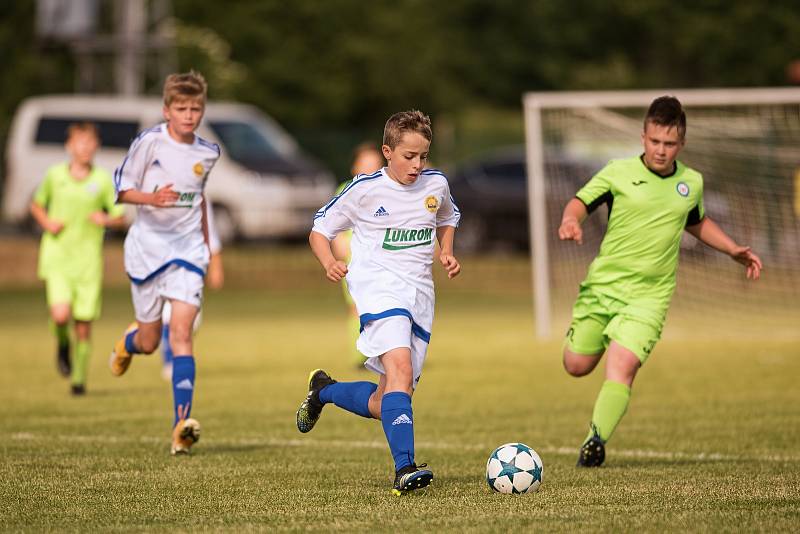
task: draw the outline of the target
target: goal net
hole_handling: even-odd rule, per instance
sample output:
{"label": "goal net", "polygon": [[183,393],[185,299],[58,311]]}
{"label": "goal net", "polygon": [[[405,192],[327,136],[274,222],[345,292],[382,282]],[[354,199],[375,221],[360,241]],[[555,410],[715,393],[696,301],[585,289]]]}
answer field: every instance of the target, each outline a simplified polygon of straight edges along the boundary
{"label": "goal net", "polygon": [[607,225],[606,207],[599,208],[584,223],[584,244],[558,241],[557,232],[563,208],[580,187],[610,159],[642,154],[641,134],[644,114],[653,98],[672,94],[682,101],[687,114],[687,143],[678,159],[703,174],[705,212],[739,243],[751,246],[765,264],[762,279],[754,283],[745,279],[743,266],[683,233],[677,287],[667,318],[663,337],[729,338],[746,337],[799,339],[800,331],[800,88],[766,89],[633,91],[569,93],[529,93],[524,96],[536,335],[542,339],[560,335],[567,328],[578,287],[598,249]]}

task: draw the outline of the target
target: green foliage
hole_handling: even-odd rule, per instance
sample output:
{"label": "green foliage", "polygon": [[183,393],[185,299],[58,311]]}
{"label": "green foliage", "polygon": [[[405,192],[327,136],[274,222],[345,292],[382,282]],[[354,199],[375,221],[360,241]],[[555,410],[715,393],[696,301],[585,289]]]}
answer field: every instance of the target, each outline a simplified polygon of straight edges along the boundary
{"label": "green foliage", "polygon": [[[346,173],[350,148],[359,141],[379,137],[386,116],[401,109],[417,108],[457,124],[465,110],[519,110],[522,92],[533,90],[565,90],[673,87],[773,86],[787,84],[785,70],[800,48],[800,14],[794,0],[773,0],[767,7],[758,2],[635,0],[563,0],[461,0],[447,3],[422,0],[339,0],[332,2],[321,0],[246,0],[231,2],[204,0],[173,0],[179,69],[199,68],[211,82],[210,97],[249,101],[274,116],[339,173]],[[35,2],[30,0],[0,4],[0,45],[4,51],[3,92],[0,96],[0,138],[4,135],[16,106],[25,96],[71,90],[75,85],[73,60],[64,45],[42,43],[33,36]],[[148,80],[149,90],[158,91],[158,80]]]}

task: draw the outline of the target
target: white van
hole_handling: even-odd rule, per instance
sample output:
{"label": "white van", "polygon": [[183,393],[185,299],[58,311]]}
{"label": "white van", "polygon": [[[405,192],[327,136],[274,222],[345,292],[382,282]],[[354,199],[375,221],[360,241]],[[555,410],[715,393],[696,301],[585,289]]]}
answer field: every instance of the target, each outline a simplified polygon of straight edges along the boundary
{"label": "white van", "polygon": [[[236,237],[300,237],[309,231],[315,211],[329,200],[335,189],[334,176],[302,152],[294,140],[276,123],[253,106],[236,103],[209,102],[198,135],[219,144],[223,154],[211,174],[206,187],[207,196],[215,208],[215,220],[221,239],[226,242]],[[162,121],[162,101],[158,98],[73,95],[53,95],[25,99],[16,112],[8,138],[3,213],[5,220],[15,223],[26,222],[32,196],[48,167],[67,158],[64,148],[66,129],[71,122],[90,121],[98,125],[102,144],[94,162],[112,172],[123,160],[131,142],[138,132]]]}

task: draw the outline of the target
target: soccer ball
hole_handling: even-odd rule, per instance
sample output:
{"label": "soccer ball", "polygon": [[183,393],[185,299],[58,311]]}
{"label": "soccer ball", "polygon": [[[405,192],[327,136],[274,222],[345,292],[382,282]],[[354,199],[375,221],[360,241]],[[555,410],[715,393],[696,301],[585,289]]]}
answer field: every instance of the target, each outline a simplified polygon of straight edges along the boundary
{"label": "soccer ball", "polygon": [[543,464],[538,454],[530,447],[521,443],[507,443],[494,450],[490,456],[486,468],[486,479],[489,486],[492,490],[502,493],[512,494],[532,493],[538,491],[542,482]]}

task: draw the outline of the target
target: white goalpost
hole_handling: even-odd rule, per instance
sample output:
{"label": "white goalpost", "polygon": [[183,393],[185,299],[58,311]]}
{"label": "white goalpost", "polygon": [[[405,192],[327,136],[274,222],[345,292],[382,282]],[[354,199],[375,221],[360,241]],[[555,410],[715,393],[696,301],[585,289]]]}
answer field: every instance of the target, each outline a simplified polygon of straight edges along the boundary
{"label": "white goalpost", "polygon": [[602,208],[584,223],[584,246],[558,241],[557,230],[563,206],[608,159],[634,156],[642,152],[640,137],[644,113],[653,99],[671,94],[680,100],[687,112],[687,144],[679,159],[703,174],[705,211],[737,242],[752,246],[766,264],[762,279],[754,284],[745,282],[742,268],[727,257],[698,243],[687,233],[682,243],[677,286],[664,335],[695,337],[777,336],[794,339],[800,337],[800,140],[800,88],[761,88],[753,89],[676,89],[629,91],[526,93],[523,98],[525,123],[532,278],[536,338],[550,339],[568,327],[570,308],[589,263],[596,254],[605,229],[606,216]]}

